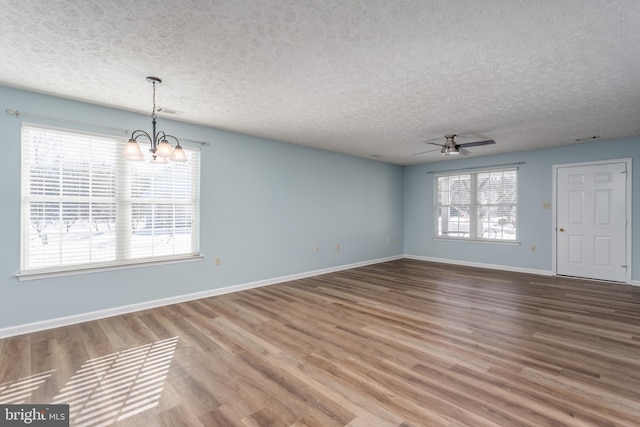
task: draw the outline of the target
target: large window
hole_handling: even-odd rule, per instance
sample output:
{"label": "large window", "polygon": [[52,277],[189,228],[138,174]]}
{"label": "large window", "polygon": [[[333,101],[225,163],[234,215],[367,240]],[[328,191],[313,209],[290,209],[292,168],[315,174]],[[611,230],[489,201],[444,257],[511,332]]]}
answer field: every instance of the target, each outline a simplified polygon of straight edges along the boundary
{"label": "large window", "polygon": [[126,140],[22,124],[22,204],[21,275],[123,265],[150,261],[173,260],[198,256],[199,182],[200,150],[184,146],[189,161],[157,165],[147,162],[124,161],[122,151]]}
{"label": "large window", "polygon": [[435,237],[480,240],[516,241],[517,237],[517,169],[506,169],[448,175],[439,175],[435,177],[435,192],[436,196],[435,211]]}

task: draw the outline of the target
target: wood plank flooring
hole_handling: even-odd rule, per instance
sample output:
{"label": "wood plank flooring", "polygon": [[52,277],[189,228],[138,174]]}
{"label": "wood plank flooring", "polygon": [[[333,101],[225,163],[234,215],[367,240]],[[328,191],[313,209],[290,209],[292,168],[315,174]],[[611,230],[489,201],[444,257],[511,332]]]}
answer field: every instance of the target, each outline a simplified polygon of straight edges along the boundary
{"label": "wood plank flooring", "polygon": [[83,426],[374,426],[640,426],[640,288],[628,286],[452,266],[409,260],[398,260],[351,270],[0,340],[0,403],[70,403],[72,425]]}

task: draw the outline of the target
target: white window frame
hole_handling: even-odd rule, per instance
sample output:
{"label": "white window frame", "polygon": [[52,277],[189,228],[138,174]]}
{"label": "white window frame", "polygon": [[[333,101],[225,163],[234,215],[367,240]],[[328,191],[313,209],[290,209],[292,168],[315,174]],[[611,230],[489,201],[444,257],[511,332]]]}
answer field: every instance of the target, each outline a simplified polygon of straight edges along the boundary
{"label": "white window frame", "polygon": [[[443,240],[475,242],[506,244],[520,244],[519,237],[518,227],[519,217],[519,167],[497,167],[495,168],[488,168],[470,169],[434,174],[433,185],[434,190],[433,211],[434,216],[433,223],[433,240]],[[487,234],[483,236],[478,236],[478,199],[478,174],[506,172],[507,171],[512,171],[516,173],[516,220],[513,239],[494,238]],[[468,231],[455,230],[451,235],[445,235],[440,233],[440,223],[439,212],[440,208],[456,206],[452,204],[439,204],[438,199],[440,189],[438,185],[440,178],[462,176],[469,175],[469,205],[463,204],[457,205],[461,207],[468,207]]]}
{"label": "white window frame", "polygon": [[[116,193],[112,200],[115,205],[115,226],[116,254],[114,259],[104,262],[89,262],[74,264],[63,264],[46,266],[41,268],[25,268],[29,254],[30,224],[31,212],[30,203],[34,198],[47,200],[47,196],[34,196],[30,194],[29,187],[30,173],[27,169],[28,165],[24,133],[26,128],[71,134],[78,138],[97,138],[116,145],[115,155],[120,157],[126,143],[125,138],[108,135],[103,135],[29,123],[22,123],[22,135],[21,200],[21,214],[20,271],[16,275],[20,281],[79,274],[91,272],[173,263],[196,261],[203,259],[199,252],[200,176],[200,147],[183,146],[184,150],[191,153],[191,171],[192,193],[189,203],[180,202],[186,206],[191,206],[191,250],[187,253],[182,252],[171,255],[153,256],[142,258],[132,257],[131,250],[132,229],[131,222],[131,203],[137,201],[131,196],[129,175],[132,163],[119,157],[112,159],[115,163],[113,167],[116,181]],[[71,202],[88,203],[93,197],[75,196]],[[144,202],[155,202],[178,203],[177,199],[148,199]],[[59,202],[64,196],[53,196],[49,199],[53,202]]]}

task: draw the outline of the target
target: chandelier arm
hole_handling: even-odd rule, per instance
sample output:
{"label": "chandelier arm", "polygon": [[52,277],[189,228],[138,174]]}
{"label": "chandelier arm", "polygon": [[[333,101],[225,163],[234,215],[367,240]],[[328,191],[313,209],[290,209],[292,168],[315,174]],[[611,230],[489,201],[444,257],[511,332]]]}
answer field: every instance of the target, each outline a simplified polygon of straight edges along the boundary
{"label": "chandelier arm", "polygon": [[163,132],[162,131],[163,137],[163,139],[171,138],[172,139],[176,142],[177,146],[180,146],[180,142],[179,141],[176,137],[172,135],[166,134]]}
{"label": "chandelier arm", "polygon": [[140,136],[144,136],[148,139],[150,143],[153,143],[153,140],[151,136],[146,132],[142,130],[134,130],[131,135],[131,139],[137,140]]}

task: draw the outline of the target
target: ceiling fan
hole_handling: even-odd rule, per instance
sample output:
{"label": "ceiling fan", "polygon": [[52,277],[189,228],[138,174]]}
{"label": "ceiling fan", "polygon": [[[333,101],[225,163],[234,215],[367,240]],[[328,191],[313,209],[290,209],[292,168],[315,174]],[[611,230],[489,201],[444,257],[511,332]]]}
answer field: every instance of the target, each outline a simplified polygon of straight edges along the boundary
{"label": "ceiling fan", "polygon": [[[463,157],[471,153],[463,147],[470,147],[493,144],[497,143],[493,140],[488,140],[457,144],[454,139],[457,136],[454,134],[449,134],[445,136],[446,142],[443,144],[439,144],[431,142],[427,142],[427,144],[434,145],[441,147],[440,151],[442,155],[456,155],[461,154]],[[420,152],[413,155],[418,155],[427,153],[437,151],[437,149]]]}

